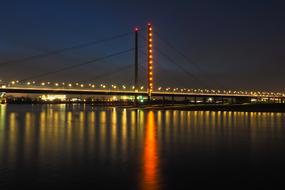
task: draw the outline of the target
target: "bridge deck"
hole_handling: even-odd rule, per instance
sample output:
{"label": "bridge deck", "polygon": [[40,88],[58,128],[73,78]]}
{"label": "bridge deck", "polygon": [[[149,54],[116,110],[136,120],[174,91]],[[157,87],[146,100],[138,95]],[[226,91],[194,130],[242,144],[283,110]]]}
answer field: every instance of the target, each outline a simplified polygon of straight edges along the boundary
{"label": "bridge deck", "polygon": [[[0,87],[0,92],[11,93],[46,94],[50,94],[81,95],[106,95],[129,96],[146,96],[148,95],[147,91],[124,90],[112,90],[106,89],[102,90],[96,89],[91,89],[61,88],[55,88],[33,87]],[[163,97],[161,96],[168,97],[221,97],[230,98],[235,97],[256,98],[285,98],[283,95],[270,95],[248,94],[226,93],[208,93],[176,92],[172,92],[154,91],[151,96],[158,97]]]}

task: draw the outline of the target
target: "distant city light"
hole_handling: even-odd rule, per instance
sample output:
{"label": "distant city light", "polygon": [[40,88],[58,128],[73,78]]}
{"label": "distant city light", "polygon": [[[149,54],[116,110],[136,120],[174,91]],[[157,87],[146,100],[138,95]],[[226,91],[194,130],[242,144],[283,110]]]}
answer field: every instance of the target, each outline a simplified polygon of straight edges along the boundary
{"label": "distant city light", "polygon": [[43,95],[39,98],[41,98],[41,100],[46,101],[52,101],[56,100],[65,101],[66,99],[66,95]]}

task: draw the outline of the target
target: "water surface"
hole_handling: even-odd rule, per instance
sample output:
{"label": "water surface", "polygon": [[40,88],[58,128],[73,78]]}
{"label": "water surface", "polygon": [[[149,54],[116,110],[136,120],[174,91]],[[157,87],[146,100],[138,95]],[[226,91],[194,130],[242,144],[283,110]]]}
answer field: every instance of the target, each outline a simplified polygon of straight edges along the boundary
{"label": "water surface", "polygon": [[195,111],[158,111],[130,110],[115,108],[93,108],[87,105],[0,105],[0,189],[24,188],[37,189],[69,188],[108,189],[139,189],[143,190],[194,189],[212,188],[217,187],[221,189],[255,189],[259,187],[271,189],[279,185],[283,184],[285,167],[285,114],[279,113],[223,112]]}

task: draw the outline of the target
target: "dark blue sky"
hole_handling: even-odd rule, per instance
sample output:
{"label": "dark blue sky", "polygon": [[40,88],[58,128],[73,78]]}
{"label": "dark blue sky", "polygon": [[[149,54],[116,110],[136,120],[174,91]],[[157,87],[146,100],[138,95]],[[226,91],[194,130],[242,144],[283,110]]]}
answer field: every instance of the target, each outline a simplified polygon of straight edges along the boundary
{"label": "dark blue sky", "polygon": [[[4,62],[75,45],[107,38],[119,34],[132,31],[133,26],[144,27],[148,21],[152,22],[156,32],[154,40],[156,48],[165,53],[179,65],[180,69],[164,57],[155,52],[155,70],[157,85],[169,86],[202,87],[206,85],[214,88],[220,86],[227,88],[285,91],[284,86],[285,78],[284,74],[285,48],[285,4],[280,0],[220,0],[134,1],[65,0],[54,0],[38,1],[28,0],[24,1],[2,0],[0,4],[0,62]],[[95,46],[66,52],[61,54],[0,67],[0,78],[5,80],[20,79],[51,71],[130,48],[133,46],[133,36],[130,36]],[[115,74],[97,78],[109,70],[117,70],[123,66],[131,64],[133,60],[133,53],[128,53],[102,62],[40,78],[35,80],[68,81],[80,81],[93,80],[98,83],[107,81],[131,84],[133,67],[128,67]],[[170,43],[189,58],[192,62],[187,62],[177,52],[166,45],[158,36]],[[143,84],[145,74],[144,67],[145,56],[141,53],[140,64],[141,83]],[[141,48],[143,48],[144,32],[140,36]],[[187,72],[196,75],[200,80],[189,76]],[[199,69],[191,63],[198,64]]]}

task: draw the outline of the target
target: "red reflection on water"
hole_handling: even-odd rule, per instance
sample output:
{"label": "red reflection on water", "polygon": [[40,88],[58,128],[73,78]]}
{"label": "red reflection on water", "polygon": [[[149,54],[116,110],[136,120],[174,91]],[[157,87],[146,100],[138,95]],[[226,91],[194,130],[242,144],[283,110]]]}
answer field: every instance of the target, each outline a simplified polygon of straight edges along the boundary
{"label": "red reflection on water", "polygon": [[158,170],[159,159],[157,149],[157,133],[155,124],[154,119],[154,114],[153,112],[149,112],[147,116],[147,122],[146,129],[145,142],[143,156],[143,170],[142,185],[142,189],[145,190],[156,190],[160,189],[159,182],[159,168]]}

